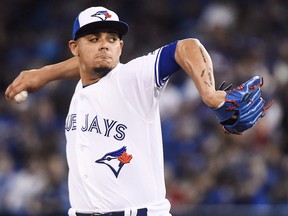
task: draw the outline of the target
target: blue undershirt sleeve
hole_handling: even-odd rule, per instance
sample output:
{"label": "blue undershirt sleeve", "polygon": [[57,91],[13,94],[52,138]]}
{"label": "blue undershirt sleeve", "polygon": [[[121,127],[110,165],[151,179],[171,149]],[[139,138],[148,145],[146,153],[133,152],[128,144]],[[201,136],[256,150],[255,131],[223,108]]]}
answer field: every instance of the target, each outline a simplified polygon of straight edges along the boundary
{"label": "blue undershirt sleeve", "polygon": [[166,82],[164,81],[168,80],[171,75],[176,72],[180,69],[180,67],[175,60],[175,56],[176,46],[178,41],[176,41],[172,43],[163,47],[159,55],[158,70],[156,70],[156,82],[157,86],[161,86]]}

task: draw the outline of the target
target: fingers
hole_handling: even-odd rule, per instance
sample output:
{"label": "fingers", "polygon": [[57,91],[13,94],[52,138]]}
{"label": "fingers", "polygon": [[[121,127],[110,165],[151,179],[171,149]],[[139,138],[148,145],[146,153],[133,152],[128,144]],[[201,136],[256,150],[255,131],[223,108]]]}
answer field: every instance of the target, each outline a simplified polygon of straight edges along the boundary
{"label": "fingers", "polygon": [[16,84],[12,84],[8,86],[5,92],[5,98],[8,100],[13,100],[16,94],[17,94],[22,91],[17,89],[20,89],[16,86],[14,85]]}
{"label": "fingers", "polygon": [[17,77],[15,79],[7,88],[5,92],[5,98],[8,100],[14,100],[15,95],[19,93],[24,90],[28,90],[25,85],[23,81],[22,83],[23,77],[23,73],[19,73],[21,74]]}
{"label": "fingers", "polygon": [[7,100],[11,100],[11,93],[12,89],[11,91],[11,86],[9,85],[6,90],[5,93],[5,97]]}

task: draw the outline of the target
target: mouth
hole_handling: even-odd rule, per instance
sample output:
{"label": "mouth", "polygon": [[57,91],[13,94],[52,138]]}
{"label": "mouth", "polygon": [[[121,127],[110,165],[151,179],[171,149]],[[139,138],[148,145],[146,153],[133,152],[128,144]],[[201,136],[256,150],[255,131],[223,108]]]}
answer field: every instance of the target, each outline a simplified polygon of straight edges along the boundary
{"label": "mouth", "polygon": [[104,60],[108,60],[113,58],[109,55],[110,54],[102,53],[95,56],[96,59]]}

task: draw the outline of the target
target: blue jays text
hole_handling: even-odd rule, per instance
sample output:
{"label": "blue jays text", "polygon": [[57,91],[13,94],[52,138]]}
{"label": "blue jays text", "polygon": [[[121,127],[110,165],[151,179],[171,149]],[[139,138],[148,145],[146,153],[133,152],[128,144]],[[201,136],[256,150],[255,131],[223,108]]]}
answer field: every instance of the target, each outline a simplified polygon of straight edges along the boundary
{"label": "blue jays text", "polygon": [[[84,120],[84,124],[82,125],[81,130],[83,132],[88,132],[100,134],[107,137],[112,137],[117,140],[120,141],[124,139],[125,137],[125,131],[127,128],[127,126],[118,122],[118,121],[106,119],[105,118],[101,119],[100,117],[99,120],[97,115],[93,116],[88,115],[90,114],[85,114]],[[65,130],[68,131],[72,131],[77,129],[77,115],[75,114],[69,114],[66,119]]]}

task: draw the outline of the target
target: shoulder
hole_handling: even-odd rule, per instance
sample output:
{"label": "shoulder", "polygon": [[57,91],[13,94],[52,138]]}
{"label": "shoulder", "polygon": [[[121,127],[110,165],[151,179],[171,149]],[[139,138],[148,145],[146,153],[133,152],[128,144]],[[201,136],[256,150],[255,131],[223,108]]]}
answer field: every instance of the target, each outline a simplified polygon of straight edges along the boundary
{"label": "shoulder", "polygon": [[158,55],[161,48],[159,48],[159,49],[158,49],[147,54],[133,59],[128,62],[124,64],[121,64],[121,70],[132,70],[134,71],[136,69],[138,71],[145,68],[149,66],[153,66],[154,65]]}

